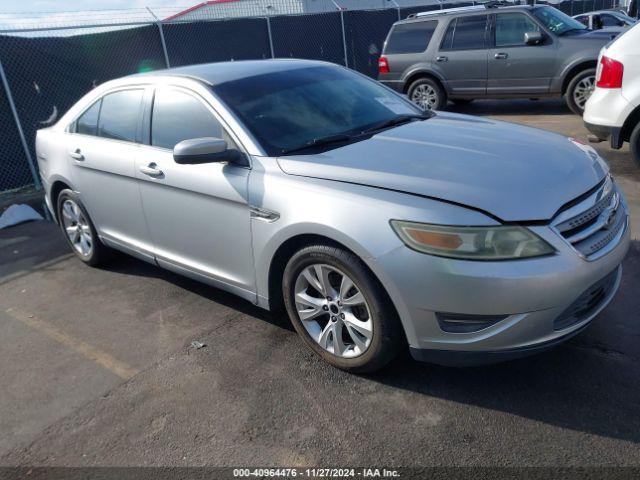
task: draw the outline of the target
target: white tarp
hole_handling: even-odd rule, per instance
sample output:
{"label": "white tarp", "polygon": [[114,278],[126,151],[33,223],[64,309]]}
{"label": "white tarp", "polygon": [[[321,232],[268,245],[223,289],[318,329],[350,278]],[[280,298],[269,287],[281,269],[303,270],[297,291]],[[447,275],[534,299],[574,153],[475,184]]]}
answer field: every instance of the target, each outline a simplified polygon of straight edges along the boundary
{"label": "white tarp", "polygon": [[7,208],[0,216],[0,229],[1,229],[21,223],[34,220],[43,220],[42,216],[31,207],[24,204],[14,204]]}

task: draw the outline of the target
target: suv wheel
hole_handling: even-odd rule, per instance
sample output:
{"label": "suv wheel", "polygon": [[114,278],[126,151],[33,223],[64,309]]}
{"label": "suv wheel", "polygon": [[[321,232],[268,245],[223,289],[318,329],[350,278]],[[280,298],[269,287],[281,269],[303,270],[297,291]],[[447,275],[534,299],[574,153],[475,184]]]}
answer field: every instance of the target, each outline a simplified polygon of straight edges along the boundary
{"label": "suv wheel", "polygon": [[57,201],[57,209],[59,224],[66,240],[78,258],[85,263],[92,266],[96,266],[103,262],[108,256],[108,249],[99,240],[94,226],[87,212],[76,193],[69,189],[65,189],[60,192]]}
{"label": "suv wheel", "polygon": [[565,100],[569,108],[578,115],[582,116],[587,100],[591,95],[595,87],[596,79],[596,69],[588,69],[579,73],[572,79],[567,88],[565,95]]}
{"label": "suv wheel", "polygon": [[635,127],[631,134],[629,142],[632,156],[637,166],[640,168],[640,121]]}
{"label": "suv wheel", "polygon": [[439,110],[446,105],[447,97],[445,92],[439,84],[435,80],[428,78],[420,78],[413,82],[408,89],[408,98],[414,103],[424,110]]}
{"label": "suv wheel", "polygon": [[284,271],[283,293],[288,314],[297,332],[314,352],[330,364],[338,368],[355,373],[371,372],[380,369],[395,357],[401,344],[402,330],[396,313],[385,291],[357,257],[342,249],[325,245],[313,245],[298,251],[289,261]]}

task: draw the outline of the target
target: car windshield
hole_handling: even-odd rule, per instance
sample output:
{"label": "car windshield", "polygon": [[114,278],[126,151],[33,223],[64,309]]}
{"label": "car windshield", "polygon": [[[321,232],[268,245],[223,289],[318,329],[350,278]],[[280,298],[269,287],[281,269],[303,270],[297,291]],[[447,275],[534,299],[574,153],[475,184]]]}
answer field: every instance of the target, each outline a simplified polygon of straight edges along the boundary
{"label": "car windshield", "polygon": [[570,31],[587,29],[587,27],[578,21],[570,17],[554,7],[542,7],[533,10],[533,13],[549,30],[557,35],[562,35]]}
{"label": "car windshield", "polygon": [[239,118],[260,143],[269,155],[276,156],[307,148],[322,145],[324,149],[339,146],[362,137],[362,132],[377,127],[384,129],[423,116],[424,112],[405,99],[374,81],[340,67],[328,66],[312,66],[267,73],[226,82],[212,87],[213,91]]}

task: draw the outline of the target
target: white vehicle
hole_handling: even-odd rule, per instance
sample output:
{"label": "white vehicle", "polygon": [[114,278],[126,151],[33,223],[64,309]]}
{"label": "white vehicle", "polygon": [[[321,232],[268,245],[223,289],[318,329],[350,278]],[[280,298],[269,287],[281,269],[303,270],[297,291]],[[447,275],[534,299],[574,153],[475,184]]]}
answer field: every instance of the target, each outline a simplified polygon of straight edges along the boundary
{"label": "white vehicle", "polygon": [[603,141],[610,138],[612,148],[620,149],[624,142],[629,142],[634,160],[640,167],[640,47],[640,23],[636,25],[618,37],[611,43],[603,48],[600,53],[596,75],[596,87],[586,104],[583,119],[588,130],[595,135],[595,141]]}

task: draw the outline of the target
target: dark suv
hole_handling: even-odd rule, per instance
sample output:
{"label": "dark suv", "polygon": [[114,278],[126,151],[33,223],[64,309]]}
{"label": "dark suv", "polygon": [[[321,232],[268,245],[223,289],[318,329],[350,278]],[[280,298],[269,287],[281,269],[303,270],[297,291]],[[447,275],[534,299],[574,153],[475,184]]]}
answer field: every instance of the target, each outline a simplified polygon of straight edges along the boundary
{"label": "dark suv", "polygon": [[484,5],[418,13],[394,24],[387,37],[382,55],[379,60],[379,81],[406,95],[424,109],[439,109],[446,105],[447,98],[459,104],[481,98],[515,98],[564,97],[570,109],[581,116],[586,101],[594,88],[597,60],[600,49],[617,35],[622,29],[605,29],[592,31],[579,22],[550,6],[523,6],[493,7]]}

